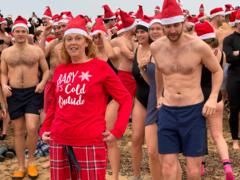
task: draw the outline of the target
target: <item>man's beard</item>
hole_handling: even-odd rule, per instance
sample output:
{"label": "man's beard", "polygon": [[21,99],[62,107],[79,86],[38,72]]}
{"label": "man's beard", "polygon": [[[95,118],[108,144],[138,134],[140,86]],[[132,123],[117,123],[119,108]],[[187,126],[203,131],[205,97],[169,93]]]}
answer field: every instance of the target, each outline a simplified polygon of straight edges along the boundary
{"label": "man's beard", "polygon": [[180,33],[175,33],[174,36],[173,34],[174,38],[170,37],[172,36],[168,34],[166,35],[168,39],[172,42],[177,42],[180,38],[182,34],[182,30]]}

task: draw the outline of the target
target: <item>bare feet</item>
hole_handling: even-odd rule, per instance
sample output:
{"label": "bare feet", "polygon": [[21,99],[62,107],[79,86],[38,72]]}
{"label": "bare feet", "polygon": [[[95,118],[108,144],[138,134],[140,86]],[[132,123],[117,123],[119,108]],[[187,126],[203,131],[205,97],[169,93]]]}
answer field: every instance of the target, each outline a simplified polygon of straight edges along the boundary
{"label": "bare feet", "polygon": [[233,149],[235,150],[239,150],[240,148],[238,141],[239,140],[233,140]]}

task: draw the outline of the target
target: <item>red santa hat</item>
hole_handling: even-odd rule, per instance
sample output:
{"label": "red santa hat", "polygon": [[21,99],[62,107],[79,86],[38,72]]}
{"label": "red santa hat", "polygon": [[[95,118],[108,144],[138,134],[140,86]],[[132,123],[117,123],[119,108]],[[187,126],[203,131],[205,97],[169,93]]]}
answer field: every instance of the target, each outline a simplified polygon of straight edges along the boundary
{"label": "red santa hat", "polygon": [[121,10],[120,9],[120,13],[121,21],[122,21],[123,31],[128,31],[134,28],[136,25],[135,18],[134,20],[131,16],[127,15],[129,14],[125,12]]}
{"label": "red santa hat", "polygon": [[227,15],[232,14],[230,13],[234,11],[234,6],[233,8],[232,4],[225,4],[225,15]]}
{"label": "red santa hat", "polygon": [[153,18],[150,17],[146,15],[144,15],[143,18],[140,19],[137,23],[137,25],[139,25],[149,28],[150,27],[150,23]]}
{"label": "red santa hat", "polygon": [[186,20],[188,23],[194,26],[196,26],[194,25],[198,23],[198,18],[196,17],[189,16]]}
{"label": "red santa hat", "polygon": [[222,7],[218,7],[213,9],[210,11],[210,18],[214,18],[214,17],[219,15],[224,16],[225,16],[225,13]]}
{"label": "red santa hat", "polygon": [[86,27],[86,22],[85,18],[82,17],[82,16],[78,16],[70,20],[65,30],[64,35],[65,36],[71,34],[79,34],[84,36],[88,38],[89,39],[91,39],[88,33],[88,31]]}
{"label": "red santa hat", "polygon": [[28,30],[28,21],[24,18],[22,16],[18,16],[15,20],[12,27],[12,31],[14,31],[14,29],[18,27],[22,27]]}
{"label": "red santa hat", "polygon": [[203,40],[214,38],[216,38],[216,35],[214,29],[208,21],[204,21],[206,22],[196,24],[195,26],[195,30],[199,38]]}
{"label": "red santa hat", "polygon": [[6,19],[2,17],[0,17],[0,24],[7,23]]}
{"label": "red santa hat", "polygon": [[61,11],[60,17],[60,21],[59,19],[58,23],[63,23],[67,24],[72,18],[73,20],[73,16],[71,12],[72,11],[63,11],[62,13]]}
{"label": "red santa hat", "polygon": [[204,13],[205,12],[201,12],[197,17],[199,21],[201,21],[205,19],[206,19],[206,17]]}
{"label": "red santa hat", "polygon": [[183,12],[181,8],[179,3],[174,0],[164,0],[163,4],[162,13],[162,17],[161,21],[163,25],[165,25],[177,23],[184,22],[184,17]]}
{"label": "red santa hat", "polygon": [[53,19],[52,18],[52,14],[51,10],[49,6],[46,6],[43,16],[43,18]]}
{"label": "red santa hat", "polygon": [[234,25],[235,27],[235,23],[237,12],[238,11],[234,11],[230,14],[229,19],[229,25],[233,27]]}
{"label": "red santa hat", "polygon": [[102,32],[106,34],[107,34],[107,30],[106,29],[102,18],[96,18],[95,21],[95,23],[92,28],[91,33],[92,36]]}
{"label": "red santa hat", "polygon": [[106,4],[102,6],[104,10],[104,18],[103,19],[105,20],[109,20],[114,19],[117,17],[115,15],[107,4]]}
{"label": "red santa hat", "polygon": [[142,5],[138,5],[138,9],[134,16],[135,16],[136,19],[142,19],[144,15],[143,9]]}
{"label": "red santa hat", "polygon": [[53,25],[57,26],[61,18],[59,14],[56,14],[52,16]]}
{"label": "red santa hat", "polygon": [[236,14],[235,24],[240,23],[240,9],[239,9]]}
{"label": "red santa hat", "polygon": [[160,12],[159,14],[158,14],[153,17],[152,18],[152,19],[149,25],[150,25],[150,27],[155,23],[163,24],[161,22],[161,20],[162,16]]}
{"label": "red santa hat", "polygon": [[199,8],[199,13],[204,12],[204,5],[202,3]]}
{"label": "red santa hat", "polygon": [[160,11],[160,6],[156,6],[154,10],[156,11]]}

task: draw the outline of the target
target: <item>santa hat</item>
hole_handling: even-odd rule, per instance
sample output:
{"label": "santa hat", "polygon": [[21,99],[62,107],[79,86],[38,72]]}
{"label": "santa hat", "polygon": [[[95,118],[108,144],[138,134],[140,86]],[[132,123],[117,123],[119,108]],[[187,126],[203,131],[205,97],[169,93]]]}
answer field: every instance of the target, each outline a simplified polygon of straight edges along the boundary
{"label": "santa hat", "polygon": [[125,12],[121,10],[120,9],[120,13],[121,21],[122,21],[123,31],[128,31],[132,29],[136,26],[136,22],[135,21],[132,17],[128,15],[129,14]]}
{"label": "santa hat", "polygon": [[137,25],[139,25],[149,28],[150,27],[150,23],[152,19],[152,18],[146,15],[144,15],[143,18],[140,19],[137,23]]}
{"label": "santa hat", "polygon": [[236,14],[235,24],[240,23],[240,9],[239,9]]}
{"label": "santa hat", "polygon": [[232,14],[230,13],[234,11],[234,6],[233,8],[232,4],[225,4],[225,15],[227,15]]}
{"label": "santa hat", "polygon": [[93,36],[97,34],[102,32],[106,34],[107,34],[107,30],[106,29],[102,18],[96,18],[95,20],[95,24],[93,26],[91,31],[91,35]]}
{"label": "santa hat", "polygon": [[163,24],[161,22],[161,20],[162,16],[160,12],[159,14],[155,15],[152,19],[149,25],[150,27],[155,23]]}
{"label": "santa hat", "polygon": [[238,11],[234,11],[230,14],[229,19],[229,25],[233,27],[234,25],[235,27],[235,23],[237,12]]}
{"label": "santa hat", "polygon": [[199,12],[202,13],[200,12],[204,12],[204,5],[202,3],[199,8]]}
{"label": "santa hat", "polygon": [[109,20],[114,19],[117,17],[115,15],[107,4],[106,4],[102,6],[104,9],[104,20]]}
{"label": "santa hat", "polygon": [[160,6],[156,6],[154,10],[156,11],[160,11]]}
{"label": "santa hat", "polygon": [[69,11],[63,11],[62,13],[61,11],[60,18],[60,19],[58,23],[63,23],[67,24],[72,18],[73,20],[73,16],[71,12]]}
{"label": "santa hat", "polygon": [[216,35],[214,29],[208,21],[204,21],[206,22],[196,24],[195,26],[195,30],[199,38],[203,40],[214,38],[216,38]]}
{"label": "santa hat", "polygon": [[196,26],[194,25],[198,23],[198,18],[196,17],[189,16],[186,20],[187,22],[193,26]]}
{"label": "santa hat", "polygon": [[215,8],[210,11],[210,18],[213,18],[218,15],[224,16],[225,14],[225,13],[222,7],[217,7],[219,8]]}
{"label": "santa hat", "polygon": [[88,38],[89,39],[91,39],[88,33],[88,31],[86,27],[86,22],[85,18],[81,17],[82,16],[78,16],[70,20],[65,30],[64,35],[65,36],[71,34],[79,34],[84,36]]}
{"label": "santa hat", "polygon": [[46,6],[43,16],[43,18],[53,19],[52,18],[52,14],[51,10],[49,6]]}
{"label": "santa hat", "polygon": [[61,18],[59,14],[54,14],[56,15],[52,16],[53,25],[57,26]]}
{"label": "santa hat", "polygon": [[201,21],[205,19],[206,19],[206,17],[204,13],[205,12],[201,12],[197,17],[199,21]]}
{"label": "santa hat", "polygon": [[184,17],[183,12],[181,8],[179,3],[174,0],[164,0],[163,4],[162,13],[162,17],[161,21],[163,25],[165,25],[177,23],[184,22]]}
{"label": "santa hat", "polygon": [[24,18],[22,16],[18,16],[15,20],[12,27],[12,31],[14,31],[14,29],[18,27],[22,27],[28,30],[28,21]]}
{"label": "santa hat", "polygon": [[143,9],[142,5],[138,5],[138,9],[134,16],[135,16],[136,19],[142,19],[144,15]]}
{"label": "santa hat", "polygon": [[7,23],[6,19],[2,17],[0,17],[0,24]]}

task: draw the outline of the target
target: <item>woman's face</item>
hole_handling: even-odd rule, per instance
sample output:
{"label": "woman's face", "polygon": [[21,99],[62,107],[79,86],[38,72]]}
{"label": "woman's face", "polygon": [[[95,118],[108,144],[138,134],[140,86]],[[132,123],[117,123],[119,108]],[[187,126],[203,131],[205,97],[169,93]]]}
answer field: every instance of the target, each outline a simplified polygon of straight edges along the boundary
{"label": "woman's face", "polygon": [[71,33],[73,34],[66,35],[64,39],[64,42],[65,48],[70,57],[74,57],[78,56],[82,53],[85,53],[85,49],[88,45],[86,38],[86,37],[82,36],[84,35],[77,34]]}
{"label": "woman's face", "polygon": [[93,35],[92,39],[94,43],[97,47],[98,48],[104,47],[103,46],[103,41],[101,37],[101,34],[99,33],[95,35]]}
{"label": "woman's face", "polygon": [[149,34],[151,39],[154,41],[163,36],[164,36],[162,25],[158,23],[153,23],[155,24],[152,24],[149,30]]}
{"label": "woman's face", "polygon": [[149,35],[147,31],[141,29],[137,29],[136,32],[136,37],[139,44],[145,44],[149,42]]}

